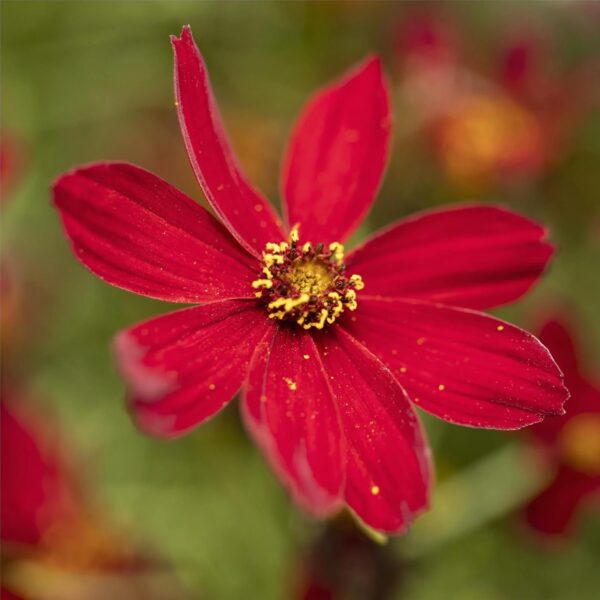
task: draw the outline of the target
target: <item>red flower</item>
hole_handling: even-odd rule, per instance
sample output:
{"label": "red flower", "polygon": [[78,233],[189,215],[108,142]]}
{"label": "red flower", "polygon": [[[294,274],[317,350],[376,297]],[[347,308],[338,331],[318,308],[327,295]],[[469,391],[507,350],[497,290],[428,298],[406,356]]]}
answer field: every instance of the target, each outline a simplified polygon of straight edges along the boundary
{"label": "red flower", "polygon": [[588,379],[579,366],[575,343],[563,318],[557,317],[545,323],[539,336],[552,352],[564,372],[566,381],[572,394],[566,416],[549,418],[529,429],[555,475],[549,484],[525,509],[526,522],[537,532],[547,535],[564,535],[569,531],[578,512],[585,504],[594,501],[599,507],[600,477],[600,387],[597,382]]}
{"label": "red flower", "polygon": [[22,406],[23,402],[12,394],[4,390],[0,407],[2,434],[2,473],[1,535],[3,544],[12,544],[32,546],[40,544],[44,534],[54,522],[72,520],[80,503],[80,492],[74,484],[61,452],[53,438],[42,441],[39,430],[41,423],[35,421]]}
{"label": "red flower", "polygon": [[547,67],[551,59],[550,48],[530,32],[507,39],[497,64],[491,65],[483,72],[469,61],[460,41],[460,33],[454,30],[449,20],[427,14],[414,16],[401,24],[395,33],[396,52],[402,63],[402,80],[406,95],[432,148],[449,177],[461,184],[480,186],[516,177],[535,177],[559,158],[571,133],[584,114],[594,105],[593,81],[597,79],[597,67],[590,63],[567,73],[554,73]]}
{"label": "red flower", "polygon": [[346,504],[372,527],[389,532],[403,531],[413,516],[427,507],[431,476],[427,443],[409,399],[442,419],[466,425],[510,429],[538,422],[547,414],[561,414],[566,394],[559,371],[546,349],[529,333],[473,310],[502,304],[521,296],[539,277],[553,252],[541,226],[499,207],[468,206],[423,214],[398,223],[345,256],[342,243],[366,216],[378,188],[388,157],[391,123],[388,95],[379,60],[372,57],[309,102],[296,127],[283,165],[284,227],[267,201],[244,179],[226,139],[203,61],[187,26],[179,39],[174,37],[176,102],[188,155],[203,191],[222,222],[156,176],[132,165],[109,163],[80,168],[60,177],[54,188],[55,201],[77,257],[98,276],[112,284],[156,299],[202,304],[143,323],[119,334],[116,347],[119,362],[130,387],[132,412],[141,429],[164,438],[182,435],[213,416],[242,388],[242,411],[249,430],[297,501],[313,514],[327,515]]}
{"label": "red flower", "polygon": [[[3,594],[15,593],[19,596],[38,598],[42,589],[49,597],[72,598],[101,597],[102,586],[108,583],[114,587],[119,581],[125,586],[139,585],[143,576],[158,572],[156,561],[147,554],[142,555],[129,540],[107,528],[91,506],[70,464],[56,431],[49,424],[48,419],[33,411],[22,396],[3,390],[0,406],[1,442],[1,555],[3,570]],[[74,593],[79,588],[81,595]]]}

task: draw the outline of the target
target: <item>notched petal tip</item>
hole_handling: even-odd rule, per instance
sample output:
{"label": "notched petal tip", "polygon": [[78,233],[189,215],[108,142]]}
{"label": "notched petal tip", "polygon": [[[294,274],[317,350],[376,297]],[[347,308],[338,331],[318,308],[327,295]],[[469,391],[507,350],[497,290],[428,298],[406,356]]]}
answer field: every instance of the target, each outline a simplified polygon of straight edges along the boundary
{"label": "notched petal tip", "polygon": [[180,431],[175,429],[174,426],[176,419],[176,415],[161,415],[145,410],[145,402],[141,401],[137,398],[127,397],[127,409],[134,424],[141,433],[150,437],[166,440],[171,440],[185,436],[189,432],[186,430]]}
{"label": "notched petal tip", "polygon": [[552,412],[548,412],[545,416],[559,416],[557,417],[564,416],[567,412],[567,407],[565,406],[572,396],[570,391],[564,383],[564,377],[561,372],[561,380],[563,381],[561,389],[563,395],[563,399],[561,404],[556,410]]}
{"label": "notched petal tip", "polygon": [[183,42],[191,43],[195,45],[195,43],[190,24],[182,25],[182,29],[179,38],[177,35],[173,34],[169,36],[172,46],[178,43]]}
{"label": "notched petal tip", "polygon": [[566,414],[566,410],[565,405],[571,397],[571,392],[567,387],[565,381],[565,376],[563,371],[555,359],[550,351],[541,340],[532,334],[530,335],[538,344],[545,353],[549,362],[549,372],[553,371],[556,376],[558,381],[557,390],[557,397],[556,406],[549,408],[540,415],[542,421],[546,416],[562,416]]}
{"label": "notched petal tip", "polygon": [[148,349],[139,343],[130,332],[126,330],[118,333],[115,337],[113,343],[113,350],[119,370],[133,392],[137,400],[149,403],[156,402],[177,388],[176,384],[167,373],[152,369],[143,364],[143,359]]}

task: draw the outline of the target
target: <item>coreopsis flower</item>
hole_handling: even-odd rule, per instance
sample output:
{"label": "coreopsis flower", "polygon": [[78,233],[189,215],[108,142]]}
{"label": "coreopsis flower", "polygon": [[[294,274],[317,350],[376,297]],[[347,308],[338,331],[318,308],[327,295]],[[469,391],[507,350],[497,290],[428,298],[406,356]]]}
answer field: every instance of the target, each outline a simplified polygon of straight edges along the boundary
{"label": "coreopsis flower", "polygon": [[1,556],[3,568],[3,596],[39,600],[60,598],[64,600],[82,600],[107,597],[118,599],[151,598],[158,600],[182,598],[167,570],[146,552],[142,553],[129,536],[108,527],[93,507],[79,480],[56,428],[21,394],[3,388],[0,404],[1,442]]}
{"label": "coreopsis flower", "polygon": [[578,348],[565,318],[559,315],[546,323],[541,330],[540,338],[552,352],[563,371],[572,396],[567,405],[567,414],[561,417],[551,417],[529,429],[546,462],[546,466],[552,473],[552,478],[546,488],[528,504],[525,510],[526,523],[537,532],[549,536],[564,536],[571,530],[578,515],[584,507],[594,505],[600,508],[600,386],[597,381],[590,378],[581,367]]}
{"label": "coreopsis flower", "polygon": [[507,38],[496,63],[482,70],[465,56],[464,37],[448,20],[428,14],[421,14],[402,22],[395,35],[396,54],[401,65],[400,78],[406,99],[430,147],[450,179],[467,187],[482,187],[517,178],[535,178],[561,157],[575,128],[594,102],[594,83],[596,66],[590,63],[560,74],[550,69],[551,53],[540,37],[530,33]]}
{"label": "coreopsis flower", "polygon": [[309,101],[294,130],[283,166],[284,222],[244,177],[227,141],[202,58],[187,27],[174,38],[176,104],[186,148],[197,179],[217,218],[155,175],[129,164],[105,163],[78,168],[58,178],[53,195],[76,256],[87,268],[112,285],[154,298],[198,305],[145,322],[120,333],[115,343],[118,361],[129,386],[131,411],[140,428],[153,435],[170,438],[185,434],[216,414],[242,389],[242,412],[247,427],[296,501],[313,515],[326,516],[346,505],[373,529],[402,532],[413,516],[427,507],[431,478],[428,446],[411,402],[448,421],[470,426],[513,429],[540,421],[547,414],[561,414],[566,393],[560,372],[547,350],[530,334],[476,310],[506,303],[522,295],[539,277],[553,252],[543,227],[507,210],[486,206],[467,206],[421,214],[397,223],[347,254],[343,244],[367,214],[381,181],[389,151],[391,123],[388,93],[379,59],[369,58]]}

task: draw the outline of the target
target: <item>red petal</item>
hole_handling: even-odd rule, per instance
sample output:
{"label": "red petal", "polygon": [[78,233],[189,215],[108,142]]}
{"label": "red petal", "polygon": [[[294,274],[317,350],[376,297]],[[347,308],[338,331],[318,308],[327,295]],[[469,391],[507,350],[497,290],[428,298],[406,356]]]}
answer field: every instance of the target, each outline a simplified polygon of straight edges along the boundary
{"label": "red petal", "polygon": [[289,488],[296,501],[317,516],[327,515],[339,507],[341,489],[344,477],[344,443],[338,415],[317,350],[310,334],[298,328],[278,327],[274,335],[270,334],[255,351],[244,396],[243,414],[249,429],[275,469]]}
{"label": "red petal", "polygon": [[140,324],[119,334],[115,346],[119,365],[130,386],[133,416],[141,429],[153,435],[170,438],[182,435],[213,416],[231,400],[241,386],[253,350],[271,324],[252,301],[234,300],[213,303],[174,312]]}
{"label": "red petal", "polygon": [[365,523],[378,530],[397,533],[405,530],[415,515],[427,507],[431,480],[428,446],[424,434],[404,392],[392,374],[366,349],[339,327],[334,327],[315,338],[341,416],[348,447],[345,499],[347,503]]}
{"label": "red petal", "polygon": [[54,200],[75,253],[85,266],[104,280],[118,287],[147,296],[173,302],[196,302],[234,297],[247,297],[252,295],[251,283],[257,266],[253,258],[243,252],[227,232],[206,210],[161,179],[138,167],[122,163],[105,163],[81,168],[61,176],[54,185]]}
{"label": "red petal", "polygon": [[577,345],[566,323],[566,317],[558,317],[548,321],[541,329],[539,337],[542,342],[549,350],[564,374],[566,385],[571,393],[571,397],[566,406],[567,412],[564,416],[548,418],[531,428],[529,432],[537,437],[542,442],[553,445],[561,431],[572,418],[583,413],[600,413],[600,389],[596,383],[588,379],[581,371],[578,358]]}
{"label": "red petal", "polygon": [[542,75],[539,62],[541,52],[540,40],[532,39],[532,32],[528,32],[527,36],[520,38],[515,38],[503,51],[501,58],[500,67],[498,76],[501,83],[515,96],[526,102],[531,100],[531,95],[537,85],[539,86]]}
{"label": "red petal", "polygon": [[0,600],[26,600],[22,596],[18,596],[4,587],[2,587],[4,586],[0,587]]}
{"label": "red petal", "polygon": [[77,491],[68,473],[57,443],[42,434],[47,433],[43,423],[34,421],[25,411],[17,410],[3,397],[0,404],[1,444],[1,526],[2,542],[34,545],[39,543],[45,531],[57,522],[71,518],[75,512]]}
{"label": "red petal", "polygon": [[185,144],[192,167],[207,199],[230,231],[243,246],[258,257],[267,242],[276,242],[285,239],[278,217],[270,205],[245,179],[225,135],[221,119],[208,77],[207,69],[192,36],[190,28],[186,26],[182,29],[181,38],[171,37],[175,57],[174,76],[178,116]]}
{"label": "red petal", "polygon": [[342,241],[350,235],[368,212],[381,181],[388,155],[391,127],[391,118],[388,94],[380,62],[377,58],[369,58],[338,82],[320,92],[305,108],[294,130],[286,156],[283,174],[284,197],[286,201],[287,222],[292,226],[300,222],[300,234],[303,239],[315,242]]}
{"label": "red petal", "polygon": [[348,256],[347,266],[362,276],[369,294],[430,300],[463,307],[483,309],[513,301],[526,292],[541,275],[553,252],[552,246],[544,241],[546,231],[536,223],[505,209],[489,206],[463,206],[463,207],[426,212],[400,222],[371,239]]}
{"label": "red petal", "polygon": [[532,335],[505,322],[477,312],[419,301],[374,298],[361,296],[359,306],[352,319],[344,320],[347,329],[387,364],[411,398],[419,407],[449,422],[481,428],[516,429],[538,422],[548,414],[564,414],[562,407],[569,394],[562,382],[562,375],[546,348]]}
{"label": "red petal", "polygon": [[541,534],[552,536],[561,536],[568,533],[583,499],[596,490],[600,490],[600,477],[593,478],[585,476],[567,467],[561,467],[555,478],[525,509],[525,517],[528,525]]}

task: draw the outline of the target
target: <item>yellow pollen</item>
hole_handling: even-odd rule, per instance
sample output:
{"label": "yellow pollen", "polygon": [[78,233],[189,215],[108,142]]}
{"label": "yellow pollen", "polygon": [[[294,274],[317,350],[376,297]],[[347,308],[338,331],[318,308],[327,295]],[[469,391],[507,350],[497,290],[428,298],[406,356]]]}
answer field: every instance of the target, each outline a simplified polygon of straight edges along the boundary
{"label": "yellow pollen", "polygon": [[252,287],[255,289],[263,288],[270,289],[272,286],[272,281],[268,279],[258,279],[252,282]]}
{"label": "yellow pollen", "polygon": [[283,377],[283,380],[287,383],[288,387],[291,391],[296,391],[297,389],[297,384],[292,379],[287,377]]}
{"label": "yellow pollen", "polygon": [[327,266],[318,260],[314,260],[309,262],[301,264],[295,269],[291,273],[288,278],[289,283],[299,291],[311,294],[320,294],[329,288],[332,283],[332,278]]}
{"label": "yellow pollen", "polygon": [[440,391],[444,391],[445,387],[445,385],[444,384],[440,384],[438,387],[439,392]]}
{"label": "yellow pollen", "polygon": [[[328,312],[326,309],[322,309],[321,312],[320,320],[313,326],[317,328],[318,329],[322,329],[324,326],[327,319]],[[305,329],[309,329],[311,327],[312,323],[310,324],[303,324],[303,328]]]}
{"label": "yellow pollen", "polygon": [[305,360],[309,360],[310,358],[311,357],[307,354],[304,354],[303,357]]}
{"label": "yellow pollen", "polygon": [[272,309],[277,308],[281,308],[286,313],[290,312],[294,308],[308,302],[309,298],[308,294],[304,293],[298,299],[284,298],[279,298],[269,303],[268,308]]}
{"label": "yellow pollen", "polygon": [[371,494],[375,496],[379,494],[380,493],[380,489],[379,486],[375,485],[374,484],[371,488]]}
{"label": "yellow pollen", "polygon": [[342,264],[344,256],[344,246],[338,242],[334,242],[329,245],[329,249],[332,253],[335,259],[338,264]]}
{"label": "yellow pollen", "polygon": [[296,225],[291,229],[290,234],[290,240],[293,242],[298,242],[299,240],[299,227],[300,226]]}
{"label": "yellow pollen", "polygon": [[322,243],[316,244],[309,242],[299,245],[299,227],[295,226],[291,229],[289,242],[267,243],[262,254],[263,265],[261,276],[251,283],[256,297],[263,300],[271,319],[292,320],[307,330],[311,328],[322,329],[328,324],[332,324],[345,310],[354,311],[357,307],[357,291],[364,289],[364,282],[359,274],[345,275],[344,246],[337,242],[332,242],[326,248]]}
{"label": "yellow pollen", "polygon": [[361,276],[357,274],[353,274],[350,278],[350,280],[354,285],[354,289],[359,291],[363,289],[364,289],[364,283]]}
{"label": "yellow pollen", "polygon": [[353,290],[349,290],[346,294],[347,304],[347,308],[351,311],[352,311],[356,310],[357,306],[358,306],[356,300],[356,292]]}
{"label": "yellow pollen", "polygon": [[578,471],[591,475],[600,475],[600,413],[585,413],[574,416],[566,423],[560,433],[558,441],[562,456],[569,465]]}
{"label": "yellow pollen", "polygon": [[287,245],[284,241],[280,244],[268,242],[265,246],[266,251],[277,252],[284,251],[287,247]]}
{"label": "yellow pollen", "polygon": [[502,331],[504,330],[504,326],[503,325],[499,325],[498,327],[497,325],[497,331],[501,332]]}

